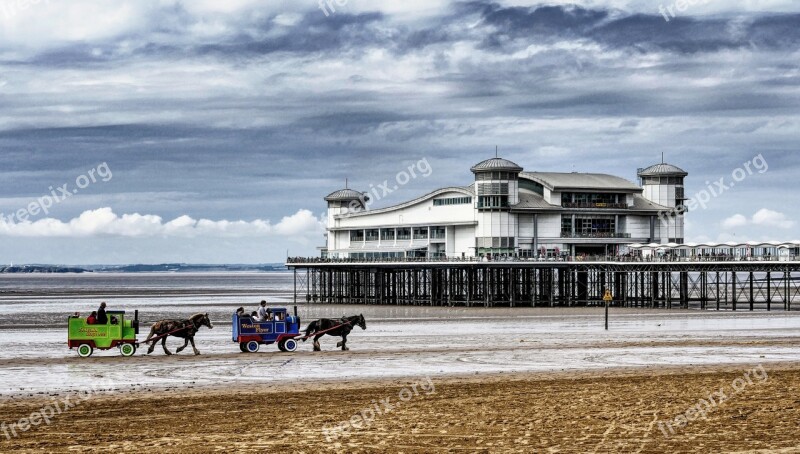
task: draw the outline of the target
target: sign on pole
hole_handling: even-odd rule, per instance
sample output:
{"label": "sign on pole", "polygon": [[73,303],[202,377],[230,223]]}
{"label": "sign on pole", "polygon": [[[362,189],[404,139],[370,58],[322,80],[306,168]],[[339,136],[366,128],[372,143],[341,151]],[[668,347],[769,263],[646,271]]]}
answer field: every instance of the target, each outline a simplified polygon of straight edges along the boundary
{"label": "sign on pole", "polygon": [[613,296],[610,290],[608,289],[607,288],[603,297],[603,301],[605,302],[605,330],[609,330],[608,329],[609,305],[612,300],[613,302]]}

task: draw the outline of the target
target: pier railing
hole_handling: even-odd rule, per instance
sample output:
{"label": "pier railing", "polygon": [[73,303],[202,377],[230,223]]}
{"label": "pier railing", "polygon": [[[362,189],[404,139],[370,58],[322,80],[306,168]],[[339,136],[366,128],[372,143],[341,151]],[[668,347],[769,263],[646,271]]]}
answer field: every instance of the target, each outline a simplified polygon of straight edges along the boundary
{"label": "pier railing", "polygon": [[287,258],[286,264],[317,264],[380,263],[474,263],[483,262],[487,263],[498,262],[526,263],[537,262],[543,263],[562,262],[606,262],[629,263],[683,263],[710,262],[790,262],[800,260],[800,258],[793,256],[760,255],[752,256],[708,255],[682,257],[678,256],[652,256],[646,257],[606,255],[584,255],[580,256],[538,257],[495,257],[491,258],[481,257],[398,257],[360,258],[331,258],[309,257],[291,257]]}

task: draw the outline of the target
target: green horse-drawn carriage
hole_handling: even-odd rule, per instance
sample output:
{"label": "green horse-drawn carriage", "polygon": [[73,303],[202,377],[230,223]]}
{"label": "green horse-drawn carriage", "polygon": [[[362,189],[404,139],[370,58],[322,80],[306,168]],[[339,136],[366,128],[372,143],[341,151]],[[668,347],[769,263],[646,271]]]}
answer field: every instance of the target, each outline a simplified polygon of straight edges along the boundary
{"label": "green horse-drawn carriage", "polygon": [[138,344],[136,337],[139,331],[138,309],[133,320],[127,319],[124,311],[108,311],[108,324],[88,324],[87,319],[77,316],[70,316],[68,322],[68,345],[70,349],[77,348],[80,357],[90,357],[95,349],[106,350],[115,347],[119,348],[121,355],[127,357],[132,356],[136,351]]}

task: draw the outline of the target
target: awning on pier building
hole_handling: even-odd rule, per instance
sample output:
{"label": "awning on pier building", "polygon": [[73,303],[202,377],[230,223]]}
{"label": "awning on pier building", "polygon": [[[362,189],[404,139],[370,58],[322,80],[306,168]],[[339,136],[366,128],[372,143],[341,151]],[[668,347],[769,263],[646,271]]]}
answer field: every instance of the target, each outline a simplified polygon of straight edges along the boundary
{"label": "awning on pier building", "polygon": [[734,242],[718,243],[714,242],[698,243],[688,243],[680,244],[672,243],[660,244],[656,243],[644,244],[637,243],[629,245],[630,248],[635,250],[646,249],[665,249],[680,250],[703,249],[731,249],[754,248],[766,248],[789,249],[800,247],[800,239],[793,241],[787,241],[783,242],[779,241],[757,242],[753,241],[745,242]]}

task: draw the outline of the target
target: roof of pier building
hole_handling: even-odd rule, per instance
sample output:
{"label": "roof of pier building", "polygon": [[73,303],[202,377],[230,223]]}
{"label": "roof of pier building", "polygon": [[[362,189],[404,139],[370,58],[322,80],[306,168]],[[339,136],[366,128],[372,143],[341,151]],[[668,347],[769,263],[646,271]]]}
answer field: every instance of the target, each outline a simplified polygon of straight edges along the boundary
{"label": "roof of pier building", "polygon": [[470,170],[474,173],[492,171],[501,171],[520,172],[524,169],[517,164],[509,160],[497,157],[495,158],[487,159],[473,166]]}
{"label": "roof of pier building", "polygon": [[591,173],[579,173],[575,172],[571,173],[545,172],[522,172],[520,176],[538,183],[552,191],[571,190],[601,190],[616,191],[634,193],[640,193],[643,189],[636,184],[623,178],[607,174]]}
{"label": "roof of pier building", "polygon": [[329,201],[341,201],[358,200],[364,197],[366,201],[370,199],[364,194],[354,190],[345,188],[333,192],[324,198],[324,200]]}
{"label": "roof of pier building", "polygon": [[649,176],[681,176],[683,177],[688,176],[688,173],[682,169],[672,164],[662,162],[651,166],[644,169],[640,169],[637,173],[638,177]]}

